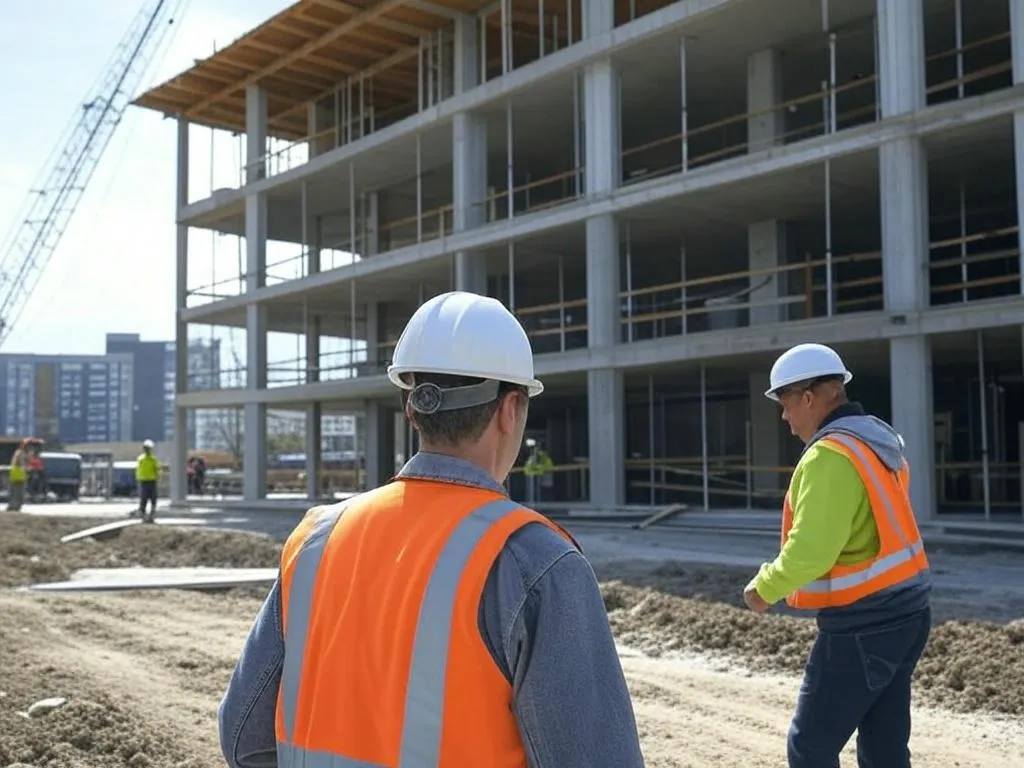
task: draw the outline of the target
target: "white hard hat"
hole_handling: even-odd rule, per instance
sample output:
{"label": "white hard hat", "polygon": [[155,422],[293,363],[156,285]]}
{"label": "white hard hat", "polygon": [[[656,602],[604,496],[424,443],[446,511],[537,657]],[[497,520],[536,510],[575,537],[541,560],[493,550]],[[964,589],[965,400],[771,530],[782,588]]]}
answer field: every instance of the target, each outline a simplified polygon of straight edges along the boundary
{"label": "white hard hat", "polygon": [[[391,382],[401,389],[412,390],[415,384],[405,376],[411,373],[430,373],[479,378],[493,382],[506,382],[526,387],[530,398],[540,394],[544,387],[534,376],[533,352],[527,334],[515,316],[498,300],[472,293],[456,291],[435,296],[419,307],[409,320],[398,341],[387,374]],[[443,390],[452,394],[466,388],[465,398],[450,398],[451,403],[442,409],[439,401],[433,410],[446,410],[494,400],[497,390],[492,388],[490,397],[481,401],[477,393],[470,393],[468,387]]]}
{"label": "white hard hat", "polygon": [[143,443],[143,447],[152,449],[154,446],[154,442],[150,439],[146,439]]}
{"label": "white hard hat", "polygon": [[770,387],[765,393],[766,397],[777,402],[779,390],[796,383],[828,376],[842,376],[844,385],[852,380],[853,375],[846,367],[836,351],[825,345],[814,343],[805,343],[794,346],[779,356],[772,367],[770,374]]}

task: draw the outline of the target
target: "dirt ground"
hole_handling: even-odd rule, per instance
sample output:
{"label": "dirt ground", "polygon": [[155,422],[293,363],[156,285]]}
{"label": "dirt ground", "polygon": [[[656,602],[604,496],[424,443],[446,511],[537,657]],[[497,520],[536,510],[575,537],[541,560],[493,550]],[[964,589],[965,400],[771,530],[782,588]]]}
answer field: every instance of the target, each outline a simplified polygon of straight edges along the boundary
{"label": "dirt ground", "polygon": [[[0,592],[0,768],[212,768],[220,765],[215,709],[263,591],[249,589],[212,594],[179,591],[66,596]],[[784,736],[813,626],[790,616],[756,616],[738,608],[737,593],[750,575],[735,569],[595,561],[631,688],[648,765],[654,768],[771,768],[784,765]],[[917,768],[1024,766],[1024,619],[1003,624],[946,620],[938,623],[917,677],[918,709],[912,746]],[[275,566],[278,547],[273,541],[245,534],[136,526],[112,541],[58,544],[58,537],[91,521],[37,518],[0,512],[0,587],[67,578],[76,568],[139,565]],[[23,714],[36,700],[65,696],[67,704],[38,718]]]}

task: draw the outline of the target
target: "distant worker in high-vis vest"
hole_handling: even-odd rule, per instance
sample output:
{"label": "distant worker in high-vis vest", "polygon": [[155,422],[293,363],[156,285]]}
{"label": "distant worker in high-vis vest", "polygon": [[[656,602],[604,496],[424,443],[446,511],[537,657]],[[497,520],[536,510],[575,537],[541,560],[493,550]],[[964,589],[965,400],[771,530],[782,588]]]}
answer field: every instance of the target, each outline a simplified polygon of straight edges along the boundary
{"label": "distant worker in high-vis vest", "polygon": [[[138,515],[146,522],[154,522],[158,493],[158,483],[160,475],[160,467],[159,460],[154,452],[155,445],[152,440],[146,439],[143,443],[143,452],[137,457],[136,468],[136,480],[138,485],[139,501]],[[150,510],[147,516],[147,502]]]}
{"label": "distant worker in high-vis vest", "polygon": [[503,485],[521,450],[530,398],[540,394],[530,343],[519,321],[497,300],[463,291],[432,297],[413,314],[399,340],[387,376],[401,391],[405,414],[418,433],[421,447],[390,483],[339,504],[312,508],[284,543],[278,577],[253,626],[219,709],[220,741],[228,765],[352,768],[579,768],[644,766],[633,709],[595,575],[570,535],[543,516],[510,500]]}
{"label": "distant worker in high-vis vest", "polygon": [[20,511],[24,503],[25,493],[28,476],[28,440],[22,440],[18,447],[14,452],[11,461],[8,480],[8,511]]}
{"label": "distant worker in high-vis vest", "polygon": [[788,736],[787,753],[790,768],[838,768],[840,752],[856,730],[858,763],[861,768],[910,768],[911,678],[927,641],[931,626],[929,566],[910,500],[910,480],[903,439],[891,426],[846,398],[845,386],[853,377],[835,350],[820,344],[800,344],[781,355],[772,367],[767,397],[781,404],[783,419],[806,446],[793,472],[783,508],[780,553],[773,562],[764,564],[744,592],[749,608],[760,613],[784,598],[791,607],[816,611],[819,632],[811,651]]}

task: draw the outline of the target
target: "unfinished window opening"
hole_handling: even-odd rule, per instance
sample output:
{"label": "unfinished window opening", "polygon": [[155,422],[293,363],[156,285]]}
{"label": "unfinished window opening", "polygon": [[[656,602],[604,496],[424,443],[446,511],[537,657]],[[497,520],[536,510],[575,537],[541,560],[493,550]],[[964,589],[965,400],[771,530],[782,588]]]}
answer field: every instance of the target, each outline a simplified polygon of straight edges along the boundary
{"label": "unfinished window opening", "polygon": [[940,305],[1020,295],[1020,256],[1012,121],[1006,117],[931,138],[928,146],[929,168],[930,247],[929,252],[930,304]]}
{"label": "unfinished window opening", "polygon": [[478,53],[482,66],[484,83],[565,48],[579,41],[582,34],[582,22],[581,0],[497,0],[478,12],[480,35],[480,49]]}
{"label": "unfinished window opening", "polygon": [[936,482],[936,501],[940,515],[969,515],[993,522],[1011,522],[1024,519],[1024,475],[1021,470],[1024,453],[1024,380],[1021,353],[1021,331],[1016,326],[940,335],[933,338],[932,347]]}
{"label": "unfinished window opening", "polygon": [[925,4],[926,79],[928,104],[936,104],[983,94],[1013,85],[1009,3],[1004,0],[937,0]]}

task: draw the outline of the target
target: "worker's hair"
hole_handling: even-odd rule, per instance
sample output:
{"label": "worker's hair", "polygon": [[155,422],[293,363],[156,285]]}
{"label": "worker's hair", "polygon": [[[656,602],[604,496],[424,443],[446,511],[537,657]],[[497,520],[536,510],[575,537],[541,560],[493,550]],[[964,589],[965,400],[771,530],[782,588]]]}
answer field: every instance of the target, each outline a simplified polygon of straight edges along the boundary
{"label": "worker's hair", "polygon": [[[466,408],[428,414],[420,413],[406,407],[410,390],[402,390],[402,404],[407,416],[419,433],[422,441],[430,444],[451,447],[474,442],[482,436],[502,401],[509,393],[517,391],[523,393],[525,405],[527,392],[525,387],[500,381],[497,398],[491,402]],[[412,378],[415,384],[432,383],[444,389],[479,384],[485,380],[478,378],[426,373],[415,373]]]}
{"label": "worker's hair", "polygon": [[846,400],[845,384],[841,375],[830,375],[813,378],[792,385],[793,389],[798,391],[805,390],[812,390],[816,392],[820,390],[822,384],[826,384],[833,385],[828,388],[833,396],[833,400],[840,403]]}

